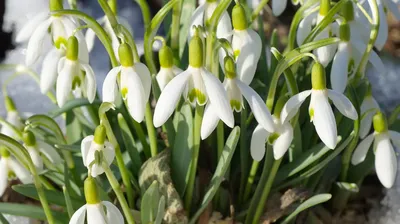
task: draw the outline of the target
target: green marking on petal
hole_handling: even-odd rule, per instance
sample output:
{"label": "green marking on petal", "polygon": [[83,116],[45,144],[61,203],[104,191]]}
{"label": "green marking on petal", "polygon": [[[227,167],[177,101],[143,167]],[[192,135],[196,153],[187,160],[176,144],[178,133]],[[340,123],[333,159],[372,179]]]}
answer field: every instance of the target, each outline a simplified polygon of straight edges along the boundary
{"label": "green marking on petal", "polygon": [[235,50],[233,56],[234,54],[234,58],[236,61],[240,53],[240,50]]}
{"label": "green marking on petal", "polygon": [[271,134],[268,138],[268,142],[271,146],[275,141],[280,135],[280,134],[274,132],[274,133]]}
{"label": "green marking on petal", "polygon": [[67,41],[66,39],[62,37],[58,37],[57,40],[54,41],[54,45],[57,49],[61,49],[61,46],[65,46],[63,47],[67,46]]}
{"label": "green marking on petal", "polygon": [[13,180],[11,179],[16,179],[17,177],[13,170],[8,170],[8,175],[7,173],[8,179]]}
{"label": "green marking on petal", "polygon": [[123,99],[127,99],[126,98],[128,92],[128,90],[125,86],[123,89],[122,87],[121,94]]}
{"label": "green marking on petal", "polygon": [[310,120],[313,120],[314,113],[314,109],[312,108],[310,108],[309,111]]}
{"label": "green marking on petal", "polygon": [[72,89],[75,89],[80,87],[81,85],[81,81],[79,77],[77,76],[76,75],[73,79],[72,84]]}
{"label": "green marking on petal", "polygon": [[241,102],[240,102],[237,100],[230,100],[230,102],[231,108],[237,112],[240,112],[241,110]]}
{"label": "green marking on petal", "polygon": [[196,88],[193,88],[189,93],[188,95],[189,101],[193,103],[196,99],[199,104],[199,105],[203,105],[205,104],[207,99],[205,94],[201,92],[202,91]]}
{"label": "green marking on petal", "polygon": [[348,76],[352,75],[354,73],[355,69],[355,62],[353,58],[351,58],[348,65]]}

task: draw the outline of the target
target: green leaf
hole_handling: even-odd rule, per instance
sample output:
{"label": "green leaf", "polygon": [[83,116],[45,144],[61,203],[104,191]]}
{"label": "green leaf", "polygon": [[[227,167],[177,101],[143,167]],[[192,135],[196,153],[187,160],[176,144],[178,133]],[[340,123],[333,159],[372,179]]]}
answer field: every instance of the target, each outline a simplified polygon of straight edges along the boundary
{"label": "green leaf", "polygon": [[291,145],[289,148],[289,158],[290,162],[292,162],[297,159],[300,158],[303,152],[302,151],[302,133],[300,128],[300,124],[299,126],[298,122],[294,129],[294,137]]}
{"label": "green leaf", "polygon": [[163,196],[162,195],[158,205],[157,215],[154,223],[156,224],[160,224],[162,223],[165,212],[165,197]]}
{"label": "green leaf", "polygon": [[70,144],[76,142],[81,139],[82,139],[82,127],[78,119],[75,115],[74,111],[71,110],[71,111],[66,112],[66,135],[67,143]]}
{"label": "green leaf", "polygon": [[73,99],[68,101],[63,107],[55,109],[49,112],[48,115],[53,118],[57,117],[64,113],[72,110],[72,109],[80,107],[89,105],[94,104],[100,105],[101,103],[101,101],[100,100],[96,100],[92,103],[90,103],[87,99],[83,98],[79,98],[77,99]]}
{"label": "green leaf", "polygon": [[3,224],[9,224],[8,220],[6,219],[2,213],[0,213],[0,223]]}
{"label": "green leaf", "polygon": [[[4,214],[8,214],[17,216],[21,216],[28,217],[40,220],[46,221],[46,216],[43,209],[40,207],[31,205],[12,203],[0,203],[0,213]],[[68,218],[65,214],[60,212],[52,211],[54,219],[55,219],[56,223],[61,223],[59,224],[68,223]]]}
{"label": "green leaf", "polygon": [[194,215],[189,223],[194,224],[198,218],[206,208],[213,198],[217,191],[222,181],[227,170],[230,165],[231,160],[236,148],[240,135],[240,127],[235,127],[230,134],[227,140],[224,148],[220,158],[215,172],[210,182],[208,189],[205,194],[200,206],[199,210]]}
{"label": "green leaf", "polygon": [[58,149],[69,151],[74,153],[78,153],[81,152],[81,146],[76,144],[65,145],[63,144],[55,144],[54,147]]}
{"label": "green leaf", "polygon": [[161,195],[159,191],[159,185],[157,181],[153,181],[153,182],[143,195],[141,202],[141,219],[142,223],[153,223],[156,219],[158,208],[159,202]]}
{"label": "green leaf", "polygon": [[192,156],[193,140],[193,119],[191,106],[188,104],[184,104],[179,112],[175,113],[176,119],[173,120],[177,123],[176,130],[176,136],[175,143],[172,149],[171,154],[171,170],[172,174],[171,176],[175,185],[175,186],[181,197],[183,197],[189,177],[189,167],[191,160]]}
{"label": "green leaf", "polygon": [[[16,185],[12,186],[12,189],[17,192],[27,197],[37,200],[39,200],[39,198],[35,187],[33,184],[21,185]],[[57,205],[64,207],[66,207],[65,199],[63,193],[58,191],[44,189],[45,194],[47,199],[49,203]],[[71,198],[71,201],[74,209],[77,209],[86,203],[83,200],[75,198]]]}
{"label": "green leaf", "polygon": [[63,134],[60,128],[56,122],[50,117],[46,115],[33,115],[27,119],[25,123],[29,128],[44,127],[50,130],[54,133],[58,140],[65,144],[66,144]]}
{"label": "green leaf", "polygon": [[290,214],[282,223],[283,224],[291,223],[289,222],[294,218],[301,212],[309,208],[314,206],[325,202],[331,199],[332,195],[330,194],[318,194],[320,195],[316,195],[310,198],[304,202],[298,207],[297,207],[295,211]]}
{"label": "green leaf", "polygon": [[181,59],[185,48],[188,37],[189,31],[191,29],[190,24],[189,22],[192,16],[196,6],[196,0],[182,0],[182,4],[180,21],[179,42],[179,56]]}

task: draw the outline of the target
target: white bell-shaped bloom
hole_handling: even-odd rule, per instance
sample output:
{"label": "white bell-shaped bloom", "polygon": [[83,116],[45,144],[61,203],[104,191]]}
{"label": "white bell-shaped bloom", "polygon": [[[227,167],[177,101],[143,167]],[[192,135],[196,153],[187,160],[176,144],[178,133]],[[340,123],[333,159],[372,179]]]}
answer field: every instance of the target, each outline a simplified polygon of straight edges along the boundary
{"label": "white bell-shaped bloom", "polygon": [[[387,128],[381,129],[379,125],[376,125],[376,117],[374,117],[374,124],[375,132],[369,135],[359,143],[354,152],[351,161],[353,165],[357,165],[365,160],[368,150],[374,141],[373,148],[375,155],[375,167],[377,175],[379,179],[383,186],[387,188],[391,188],[395,181],[397,170],[397,157],[395,152],[393,146],[400,147],[400,133],[395,131],[388,131]],[[374,116],[379,116],[380,112],[379,112]]]}
{"label": "white bell-shaped bloom", "polygon": [[82,49],[79,49],[77,37],[71,36],[68,40],[68,46],[67,53],[65,57],[61,58],[58,64],[58,74],[56,86],[56,95],[58,106],[61,107],[67,102],[72,91],[74,91],[75,97],[82,97],[82,95],[88,99],[91,104],[94,100],[96,95],[96,81],[95,77],[94,72],[90,65],[78,59],[78,52]]}
{"label": "white bell-shaped bloom", "polygon": [[378,104],[371,94],[368,94],[364,99],[362,103],[360,108],[361,120],[359,134],[360,138],[365,138],[369,132],[371,128],[373,115],[378,111],[380,110],[380,108]]}
{"label": "white bell-shaped bloom", "polygon": [[331,72],[331,77],[330,75],[331,81],[332,89],[338,92],[343,93],[347,85],[348,78],[349,72],[348,70],[349,66],[351,50],[351,46],[348,42],[344,41],[339,43],[338,50],[335,55],[332,63]]}
{"label": "white bell-shaped bloom", "polygon": [[252,158],[256,161],[261,161],[264,156],[265,152],[265,143],[267,142],[272,145],[274,154],[274,159],[277,160],[281,158],[287,151],[290,146],[293,139],[293,128],[288,121],[282,123],[280,119],[273,115],[273,119],[275,126],[275,132],[270,132],[266,130],[260,125],[257,126],[253,132],[251,140],[251,146],[250,144],[251,154]]}
{"label": "white bell-shaped bloom", "polygon": [[31,175],[29,171],[15,159],[13,158],[5,148],[1,149],[0,168],[0,197],[3,195],[7,187],[8,179],[13,179],[16,177],[24,184],[34,183]]}
{"label": "white bell-shaped bloom", "polygon": [[[24,126],[17,111],[8,111],[6,119],[7,122],[12,125],[19,130],[22,130]],[[17,134],[13,129],[7,125],[3,125],[0,130],[0,134],[1,133],[8,136],[12,138],[17,138],[18,135]]]}
{"label": "white bell-shaped bloom", "polygon": [[61,58],[65,56],[65,50],[63,49],[52,48],[46,55],[44,58],[42,65],[40,79],[40,89],[42,94],[46,94],[54,85],[56,82],[58,75],[58,65]]}
{"label": "white bell-shaped bloom", "polygon": [[285,122],[293,118],[306,98],[311,95],[311,99],[309,109],[310,118],[314,125],[317,133],[321,140],[328,148],[333,149],[336,147],[337,141],[337,130],[335,118],[330,104],[328,98],[331,99],[335,107],[345,116],[353,120],[357,119],[358,115],[354,107],[349,99],[341,93],[326,88],[325,75],[325,71],[321,64],[317,63],[313,65],[312,74],[312,89],[301,92],[290,98],[283,108],[280,116],[282,121]]}
{"label": "white bell-shaped bloom", "polygon": [[102,153],[104,161],[105,161],[109,167],[113,161],[115,157],[115,150],[113,145],[109,142],[105,140],[105,128],[101,125],[95,129],[95,135],[91,135],[84,138],[81,143],[81,151],[82,155],[83,163],[90,171],[91,177],[95,177],[103,173],[104,171],[101,164],[96,163],[95,158],[96,151]]}
{"label": "white bell-shaped bloom", "polygon": [[278,16],[281,15],[286,8],[287,4],[287,0],[272,0],[272,11],[274,16]]}
{"label": "white bell-shaped bloom", "polygon": [[165,45],[160,49],[159,54],[160,70],[156,76],[156,79],[161,91],[162,91],[169,82],[178,74],[182,73],[184,71],[179,68],[173,64],[173,54],[171,48]]}
{"label": "white bell-shaped bloom", "polygon": [[107,201],[103,201],[96,204],[85,204],[74,213],[69,222],[69,224],[86,224],[84,223],[91,224],[124,224],[124,219],[121,213],[117,207],[111,203]]}
{"label": "white bell-shaped bloom", "polygon": [[[332,44],[325,46],[315,49],[314,52],[320,63],[326,67],[332,60],[335,54],[337,48],[337,44]],[[331,24],[330,24],[315,37],[314,41],[319,40],[325,39],[330,37],[330,33],[332,32],[331,28]],[[325,17],[320,14],[318,14],[317,19],[317,24],[321,22],[324,18]]]}
{"label": "white bell-shaped bloom", "polygon": [[298,45],[300,46],[302,45],[306,38],[310,33],[312,29],[313,24],[315,24],[317,20],[316,17],[317,19],[318,12],[314,12],[309,14],[301,20],[297,29],[296,36],[296,40]]}
{"label": "white bell-shaped bloom", "polygon": [[138,62],[134,64],[130,46],[125,43],[120,45],[119,50],[121,65],[110,70],[105,79],[103,85],[103,102],[115,103],[118,96],[118,87],[117,83],[120,83],[119,89],[121,93],[123,100],[126,101],[127,107],[130,114],[138,123],[142,122],[144,118],[146,105],[149,99],[151,90],[151,77],[150,72],[145,64]]}

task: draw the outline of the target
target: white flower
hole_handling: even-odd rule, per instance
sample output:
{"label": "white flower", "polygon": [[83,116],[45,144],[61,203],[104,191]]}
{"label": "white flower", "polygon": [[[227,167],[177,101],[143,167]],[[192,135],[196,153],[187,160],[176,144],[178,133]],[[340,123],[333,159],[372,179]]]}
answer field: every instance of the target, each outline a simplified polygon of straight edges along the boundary
{"label": "white flower", "polygon": [[8,179],[10,178],[14,178],[15,176],[24,184],[28,184],[33,182],[32,177],[29,171],[22,166],[19,162],[12,157],[11,156],[8,152],[3,152],[8,149],[3,148],[2,151],[2,156],[0,159],[0,196],[2,196],[5,191],[7,187]]}
{"label": "white flower", "polygon": [[273,115],[273,119],[275,126],[275,132],[270,132],[266,130],[260,125],[257,126],[253,132],[251,140],[251,146],[250,146],[252,158],[257,161],[261,161],[264,156],[265,152],[265,143],[267,142],[272,145],[275,159],[276,160],[280,159],[286,152],[291,144],[293,137],[293,128],[290,123],[286,121],[286,122],[282,123],[280,119]]}
{"label": "white flower", "polygon": [[362,103],[360,108],[361,120],[359,133],[359,137],[363,139],[364,138],[366,137],[370,130],[371,129],[372,119],[374,115],[380,108],[378,104],[374,98],[369,93],[364,99]]}
{"label": "white flower", "polygon": [[[86,204],[77,210],[70,219],[69,224],[85,224],[83,223],[91,224],[111,224],[109,223],[118,224],[124,224],[124,219],[121,213],[116,206],[111,203],[107,201],[103,201],[96,204]],[[85,218],[86,220],[88,222],[85,222]]]}
{"label": "white flower", "polygon": [[[332,60],[335,54],[337,46],[337,44],[332,44],[325,46],[315,49],[314,52],[320,63],[326,67]],[[331,28],[331,24],[329,24],[326,28],[319,33],[315,38],[314,41],[325,39],[330,37]],[[324,16],[320,14],[318,14],[317,19],[317,24],[321,22],[324,18]]]}
{"label": "white flower", "polygon": [[92,177],[96,177],[104,172],[104,169],[102,168],[102,164],[92,163],[95,161],[95,157],[96,151],[98,151],[102,153],[105,160],[105,161],[109,167],[110,166],[114,159],[115,155],[115,150],[112,144],[104,139],[101,141],[96,140],[95,136],[96,136],[97,128],[95,134],[95,135],[91,135],[84,138],[81,143],[81,150],[83,162],[84,164],[88,169],[91,168],[90,171]]}
{"label": "white flower", "polygon": [[[20,119],[20,118],[17,111],[13,110],[12,111],[8,111],[6,119],[6,121],[12,125],[19,130],[22,130],[24,126]],[[17,133],[15,133],[13,129],[7,125],[3,125],[0,130],[0,134],[1,133],[8,136],[12,138],[17,138]]]}
{"label": "white flower", "polygon": [[278,16],[281,15],[286,8],[287,4],[287,0],[272,0],[272,11],[274,16]]}
{"label": "white flower", "polygon": [[374,141],[373,149],[375,153],[375,166],[376,172],[380,181],[384,187],[389,188],[393,186],[396,177],[397,167],[397,158],[394,150],[391,141],[398,147],[400,147],[400,133],[393,131],[384,132],[380,133],[375,131],[375,132],[369,135],[361,141],[355,150],[351,161],[354,166],[364,161],[367,155],[368,150]]}
{"label": "white flower", "polygon": [[174,66],[170,68],[165,68],[161,67],[160,70],[156,76],[156,79],[159,85],[161,92],[169,82],[178,74],[182,73],[183,71],[179,68],[175,66]]}
{"label": "white flower", "polygon": [[351,50],[351,46],[348,42],[344,41],[339,43],[338,50],[334,57],[332,64],[331,71],[331,81],[332,89],[338,92],[343,93],[347,85],[349,71],[348,71],[350,59]]}
{"label": "white flower", "polygon": [[91,104],[93,102],[96,94],[96,81],[94,73],[90,65],[78,60],[78,53],[82,49],[79,49],[78,44],[77,37],[71,36],[68,40],[68,47],[66,56],[61,58],[58,64],[58,74],[56,86],[56,95],[58,106],[61,107],[66,103],[72,91],[74,90],[75,97],[82,97],[82,93],[87,98]]}
{"label": "white flower", "polygon": [[326,89],[325,76],[324,68],[320,64],[316,63],[313,67],[312,72],[312,89],[301,92],[290,98],[283,108],[280,116],[283,123],[293,118],[306,98],[311,94],[311,99],[309,107],[310,120],[312,121],[321,140],[328,148],[335,149],[337,142],[337,130],[335,118],[330,103],[329,105],[328,97],[330,98],[337,109],[345,116],[353,120],[357,119],[358,115],[352,103],[342,94],[333,90]]}
{"label": "white flower", "polygon": [[58,75],[58,65],[60,60],[64,55],[65,57],[65,50],[63,49],[52,48],[45,56],[42,64],[40,80],[40,89],[42,94],[46,94],[54,85],[56,82]]}

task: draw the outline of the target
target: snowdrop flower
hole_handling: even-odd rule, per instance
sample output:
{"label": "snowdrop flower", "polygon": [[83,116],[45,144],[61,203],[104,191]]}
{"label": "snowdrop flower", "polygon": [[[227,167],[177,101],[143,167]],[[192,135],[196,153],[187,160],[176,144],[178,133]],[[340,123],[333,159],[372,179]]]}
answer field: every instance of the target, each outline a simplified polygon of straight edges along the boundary
{"label": "snowdrop flower", "polygon": [[332,89],[340,93],[343,93],[347,85],[348,78],[349,72],[349,66],[351,66],[350,62],[351,48],[351,44],[349,43],[350,37],[350,26],[346,23],[340,24],[340,40],[337,51],[333,59],[331,70],[331,77],[330,75],[331,81]]}
{"label": "snowdrop flower", "polygon": [[34,135],[31,131],[26,131],[23,133],[23,137],[24,145],[29,154],[31,158],[33,163],[38,171],[42,171],[43,169],[43,160],[40,154],[42,154],[47,157],[47,158],[52,164],[56,165],[61,163],[61,157],[53,147],[46,143],[41,141],[36,141],[36,139]]}
{"label": "snowdrop flower", "polygon": [[104,170],[102,167],[101,161],[96,161],[96,152],[99,152],[102,157],[109,167],[114,159],[115,155],[115,151],[114,147],[110,142],[106,141],[106,131],[104,125],[99,125],[95,130],[94,136],[92,135],[86,137],[82,140],[81,145],[81,151],[82,155],[83,163],[88,169],[92,177],[96,177],[104,172]]}
{"label": "snowdrop flower", "polygon": [[[45,72],[43,79],[47,79],[51,78],[54,80],[53,76],[56,71],[56,66],[53,65],[61,58],[69,36],[73,35],[74,31],[78,26],[69,17],[63,16],[57,16],[49,15],[49,12],[39,13],[39,14],[27,23],[25,25],[17,35],[16,40],[17,43],[21,43],[26,41],[29,39],[28,45],[26,51],[26,65],[29,66],[35,63],[42,54],[44,37],[48,34],[49,27],[51,31],[50,33],[54,46],[57,48],[52,50],[46,55],[44,65],[47,65],[51,71]],[[79,31],[75,33],[79,41],[80,49],[79,58],[87,63],[88,63],[88,55],[87,46],[82,33]],[[63,8],[61,0],[50,0],[50,11],[62,10]],[[41,84],[44,88],[46,84]]]}
{"label": "snowdrop flower", "polygon": [[151,88],[151,79],[150,72],[146,66],[140,62],[134,63],[131,47],[126,43],[124,43],[119,46],[119,54],[121,66],[115,67],[107,74],[103,84],[103,102],[109,102],[115,104],[118,93],[118,87],[117,83],[121,83],[119,89],[121,93],[123,100],[126,101],[128,110],[131,116],[139,123],[143,121],[144,117],[146,104],[149,99]]}
{"label": "snowdrop flower", "polygon": [[280,116],[283,123],[293,118],[306,98],[311,94],[311,99],[309,107],[309,115],[316,129],[316,131],[321,140],[328,148],[333,149],[336,147],[337,141],[337,130],[335,118],[331,107],[328,100],[329,97],[337,109],[345,116],[353,120],[357,119],[358,115],[350,100],[348,99],[342,94],[334,90],[326,89],[325,71],[323,66],[319,63],[315,63],[312,68],[312,89],[301,92],[290,98],[283,108]]}
{"label": "snowdrop flower", "polygon": [[[6,121],[11,125],[18,130],[22,130],[24,126],[16,109],[15,105],[13,101],[9,96],[5,96],[5,105],[7,112],[7,114]],[[15,139],[18,139],[19,137],[18,133],[15,133],[14,129],[5,124],[0,128],[0,133],[1,133]]]}
{"label": "snowdrop flower", "polygon": [[153,122],[155,127],[158,127],[164,124],[172,114],[183,92],[185,100],[189,100],[192,104],[204,105],[208,102],[208,106],[216,113],[217,117],[230,127],[233,127],[234,123],[234,119],[231,107],[230,106],[227,94],[221,82],[212,74],[203,67],[203,42],[196,32],[189,44],[189,66],[185,71],[179,74],[166,85],[160,96],[155,109]]}
{"label": "snowdrop flower", "polygon": [[95,179],[89,176],[85,181],[84,185],[84,189],[86,204],[77,210],[70,219],[69,224],[85,224],[83,223],[92,224],[111,224],[109,223],[118,224],[124,224],[124,219],[121,213],[116,206],[111,203],[107,201],[100,201],[97,186]]}
{"label": "snowdrop flower", "polygon": [[[243,96],[249,104],[250,107],[253,112],[255,118],[262,128],[267,130],[270,132],[274,132],[274,124],[270,113],[261,97],[250,87],[237,78],[234,61],[229,55],[225,59],[225,79],[223,83],[228,95],[228,99],[233,110],[237,112],[240,112],[244,106],[244,103],[242,97]],[[217,115],[215,110],[208,105],[205,110],[203,121],[201,128],[201,138],[204,139],[208,137],[216,127],[218,124],[219,119]]]}
{"label": "snowdrop flower", "polygon": [[176,75],[181,73],[183,72],[180,68],[176,67],[173,63],[173,54],[171,48],[165,45],[160,49],[159,54],[160,70],[156,76],[157,81],[161,91],[165,88],[165,87]]}
{"label": "snowdrop flower", "polygon": [[[272,11],[274,16],[278,16],[281,15],[286,8],[287,4],[287,0],[272,0]],[[247,0],[247,3],[250,8],[254,10],[259,5],[261,1],[259,0]]]}
{"label": "snowdrop flower", "polygon": [[78,56],[78,52],[82,50],[79,47],[77,38],[74,36],[72,36],[68,39],[66,56],[60,59],[58,66],[58,72],[59,74],[57,78],[56,89],[56,95],[58,106],[61,107],[66,103],[70,95],[71,91],[74,91],[74,95],[77,97],[81,97],[82,93],[87,98],[91,104],[93,102],[96,94],[96,81],[94,73],[90,65],[83,62],[79,60]]}
{"label": "snowdrop flower", "polygon": [[253,132],[250,145],[251,153],[252,158],[257,161],[261,161],[264,156],[265,152],[265,143],[268,142],[273,148],[274,156],[275,160],[281,159],[290,146],[293,139],[293,128],[290,123],[291,122],[285,121],[283,124],[280,118],[280,113],[282,108],[287,100],[287,97],[281,97],[276,104],[273,119],[275,127],[275,131],[273,132],[268,131],[260,125],[257,126]]}
{"label": "snowdrop flower", "polygon": [[0,161],[0,197],[3,195],[7,187],[8,179],[13,179],[16,177],[24,184],[34,183],[33,182],[32,177],[29,171],[15,159],[11,156],[9,150],[3,146],[0,146],[0,152],[1,156]]}
{"label": "snowdrop flower", "polygon": [[361,120],[359,133],[359,137],[363,139],[364,138],[366,137],[369,132],[371,128],[372,123],[372,119],[375,113],[380,110],[380,108],[378,104],[372,95],[371,87],[369,85],[367,92],[366,96],[365,96],[360,108]]}
{"label": "snowdrop flower", "polygon": [[[253,79],[262,50],[262,44],[261,39],[255,31],[248,27],[247,19],[244,8],[239,4],[234,6],[232,13],[233,31],[232,42],[233,54],[236,61],[237,67],[237,72],[241,81],[246,84],[249,85]],[[223,64],[220,65],[223,67]]]}
{"label": "snowdrop flower", "polygon": [[367,155],[369,149],[374,141],[373,149],[375,154],[375,167],[377,175],[380,181],[384,187],[389,188],[393,186],[396,177],[397,167],[397,157],[393,148],[392,143],[398,147],[400,147],[400,133],[395,131],[388,130],[386,120],[384,116],[381,112],[377,112],[373,118],[374,133],[370,134],[363,140],[359,144],[355,150],[352,157],[352,164],[356,165],[364,161]]}

